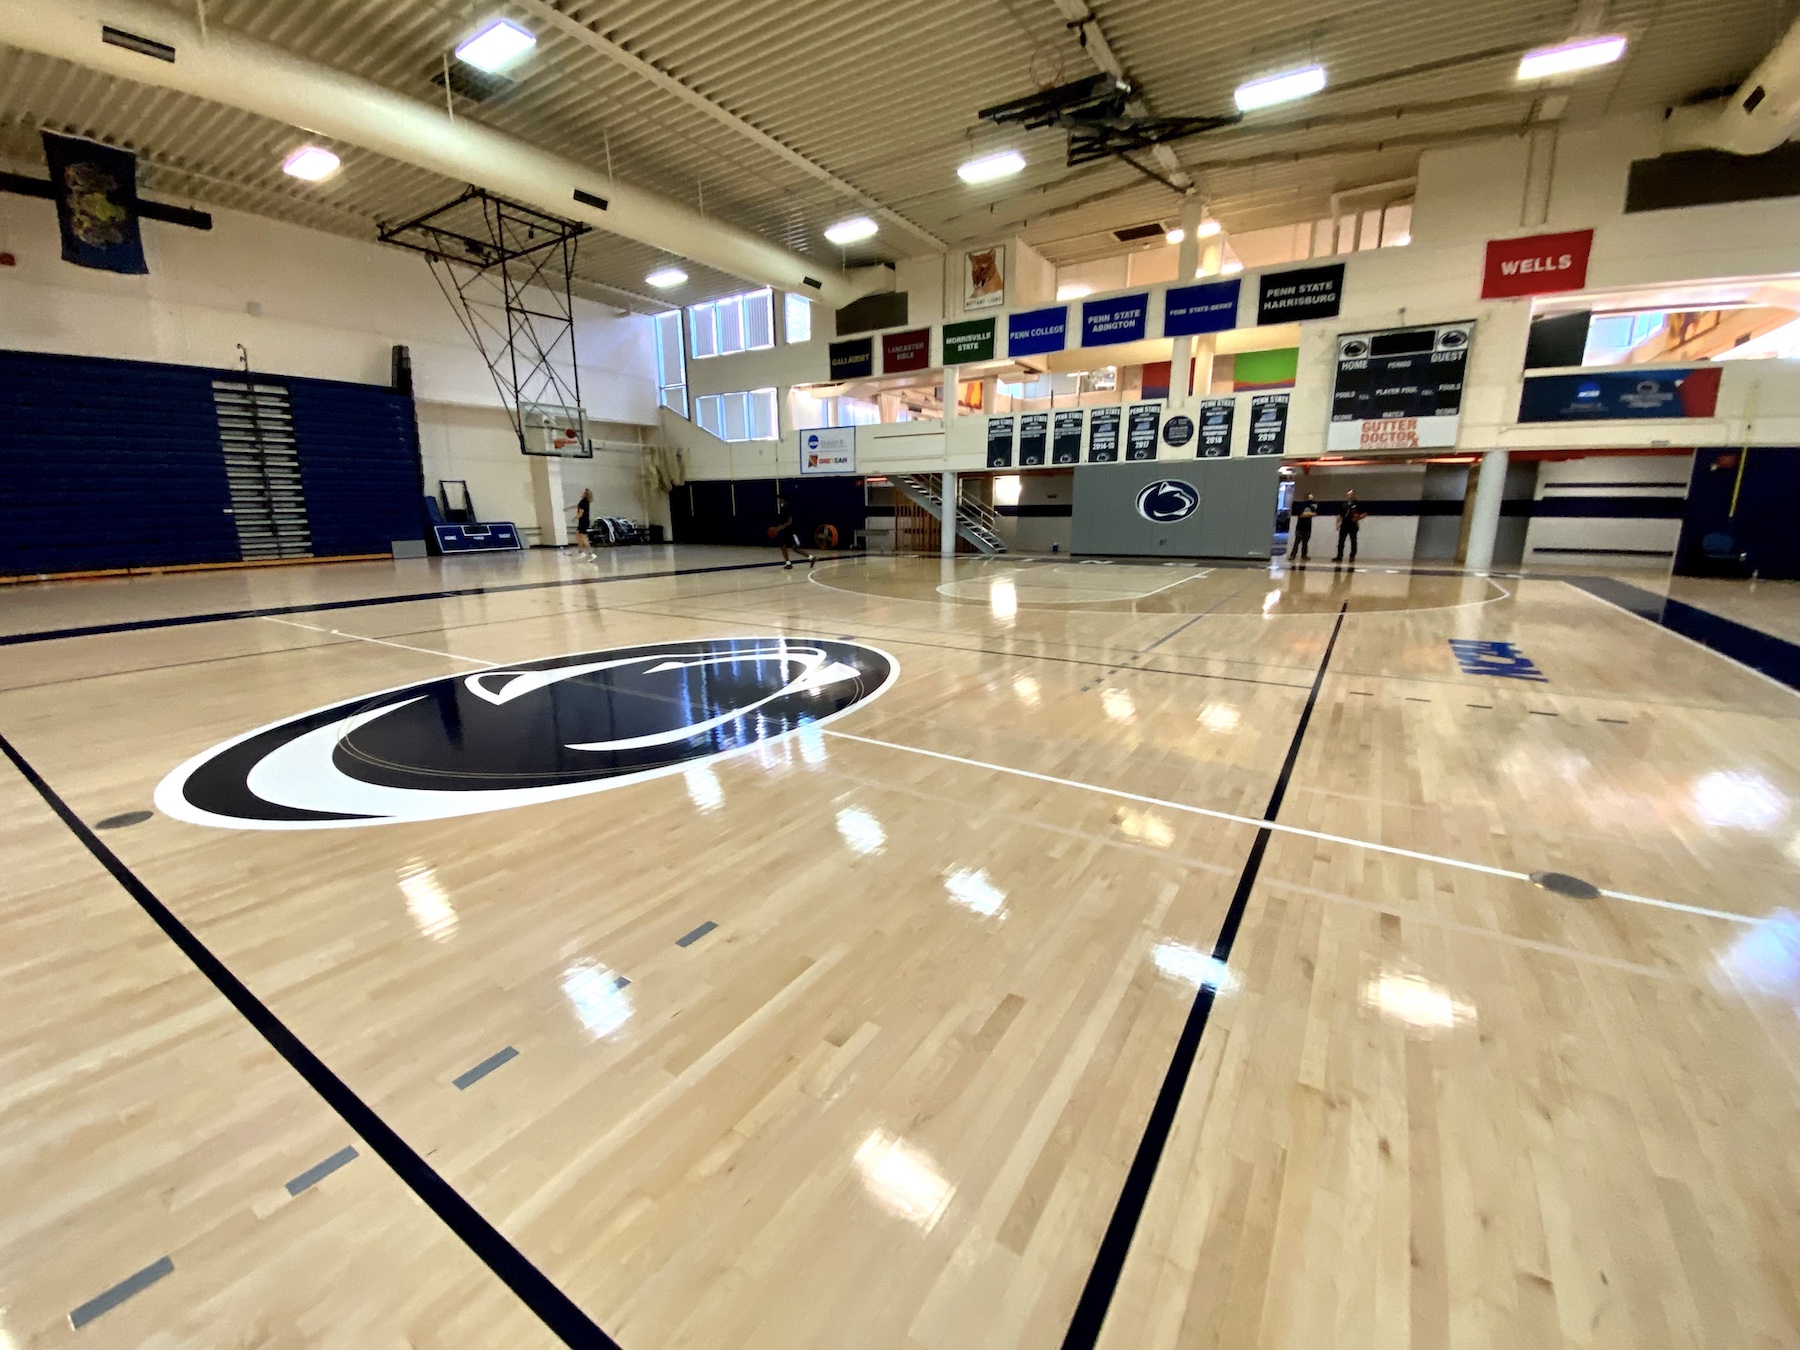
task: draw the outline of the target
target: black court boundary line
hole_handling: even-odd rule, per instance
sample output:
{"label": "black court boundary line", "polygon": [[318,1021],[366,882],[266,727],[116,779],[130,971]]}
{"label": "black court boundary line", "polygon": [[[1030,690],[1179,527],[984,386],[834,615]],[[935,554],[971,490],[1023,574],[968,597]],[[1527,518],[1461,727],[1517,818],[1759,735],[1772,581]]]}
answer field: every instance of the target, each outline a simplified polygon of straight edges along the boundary
{"label": "black court boundary line", "polygon": [[87,826],[2,733],[0,750],[71,832],[212,985],[261,1036],[492,1272],[565,1344],[578,1350],[620,1350],[619,1346],[515,1246],[496,1229],[315,1054],[212,953]]}
{"label": "black court boundary line", "polygon": [[[1214,1001],[1214,987],[1202,984],[1195,997],[1062,1345],[1064,1350],[1091,1350],[1097,1343],[1177,1113]],[[1211,954],[1217,963],[1228,962],[1272,834],[1267,824],[1258,829]],[[1273,822],[1279,813],[1347,611],[1347,601],[1340,610],[1263,817],[1265,822]]]}
{"label": "black court boundary line", "polygon": [[[0,635],[0,647],[83,637],[236,621],[247,619],[364,608],[450,598],[581,587],[620,582],[781,567],[779,560],[770,562],[740,563],[584,578],[469,587],[253,609],[236,610]],[[834,557],[851,558],[862,554],[847,554]]]}

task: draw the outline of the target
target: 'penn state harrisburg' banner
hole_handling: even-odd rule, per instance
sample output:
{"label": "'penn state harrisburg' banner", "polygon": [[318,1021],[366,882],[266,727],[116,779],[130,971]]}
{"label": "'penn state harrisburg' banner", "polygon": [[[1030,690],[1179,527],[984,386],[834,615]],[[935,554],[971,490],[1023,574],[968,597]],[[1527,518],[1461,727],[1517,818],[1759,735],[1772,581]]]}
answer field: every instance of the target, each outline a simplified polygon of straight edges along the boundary
{"label": "'penn state harrisburg' banner", "polygon": [[135,157],[132,153],[91,141],[44,132],[42,136],[60,228],[63,260],[78,266],[127,274],[148,273],[140,235]]}

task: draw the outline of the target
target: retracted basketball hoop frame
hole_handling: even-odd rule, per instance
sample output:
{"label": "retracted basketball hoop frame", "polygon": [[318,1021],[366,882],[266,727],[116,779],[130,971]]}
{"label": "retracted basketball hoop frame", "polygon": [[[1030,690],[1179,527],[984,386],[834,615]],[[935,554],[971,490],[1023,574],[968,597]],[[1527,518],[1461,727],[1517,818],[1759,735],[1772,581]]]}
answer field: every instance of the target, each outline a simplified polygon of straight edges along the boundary
{"label": "retracted basketball hoop frame", "polygon": [[[575,346],[572,277],[578,241],[590,228],[471,186],[455,199],[404,222],[380,228],[380,240],[424,254],[436,280],[483,359],[511,419],[523,454],[593,456],[582,406]],[[531,444],[535,433],[543,433],[543,446]]]}

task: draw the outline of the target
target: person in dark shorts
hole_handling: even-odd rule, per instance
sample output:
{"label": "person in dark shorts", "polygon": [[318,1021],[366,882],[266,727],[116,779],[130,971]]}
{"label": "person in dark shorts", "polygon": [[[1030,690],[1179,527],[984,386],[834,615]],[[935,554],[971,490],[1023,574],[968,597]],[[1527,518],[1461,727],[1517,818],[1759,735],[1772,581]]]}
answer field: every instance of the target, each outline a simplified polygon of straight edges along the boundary
{"label": "person in dark shorts", "polygon": [[1346,499],[1338,513],[1336,563],[1343,563],[1346,543],[1349,549],[1349,560],[1353,565],[1356,560],[1360,524],[1367,514],[1356,500],[1355,491],[1347,490]]}
{"label": "person in dark shorts", "polygon": [[1300,562],[1308,561],[1313,525],[1318,513],[1317,503],[1309,492],[1297,512],[1292,513],[1292,541],[1289,551],[1290,560]]}
{"label": "person in dark shorts", "polygon": [[591,513],[593,494],[591,489],[584,489],[578,502],[571,509],[575,516],[574,528],[578,546],[577,559],[591,559],[595,556],[590,544]]}
{"label": "person in dark shorts", "polygon": [[806,558],[810,569],[816,561],[815,556],[805,549],[797,532],[792,514],[784,499],[777,497],[775,509],[767,534],[778,543],[782,554],[784,569],[792,569],[791,551],[796,551]]}

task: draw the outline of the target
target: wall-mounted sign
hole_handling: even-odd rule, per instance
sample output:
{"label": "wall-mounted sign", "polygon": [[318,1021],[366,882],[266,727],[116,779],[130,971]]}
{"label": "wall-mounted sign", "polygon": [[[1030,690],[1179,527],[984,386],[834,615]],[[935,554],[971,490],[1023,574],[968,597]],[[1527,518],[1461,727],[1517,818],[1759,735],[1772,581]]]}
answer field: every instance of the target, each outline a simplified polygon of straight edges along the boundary
{"label": "wall-mounted sign", "polygon": [[982,250],[966,252],[964,256],[964,290],[963,309],[967,311],[1004,307],[1006,299],[1005,246],[996,246]]}
{"label": "wall-mounted sign", "polygon": [[799,468],[802,475],[829,474],[850,474],[855,472],[855,429],[851,427],[801,430],[798,435],[800,453]]}
{"label": "wall-mounted sign", "polygon": [[1346,264],[1341,263],[1265,274],[1260,278],[1257,323],[1263,325],[1332,318],[1340,312]]}
{"label": "wall-mounted sign", "polygon": [[1200,402],[1198,456],[1204,458],[1229,457],[1236,402],[1234,397],[1205,398]]}
{"label": "wall-mounted sign", "polygon": [[992,468],[1012,467],[1014,420],[1012,416],[1002,417],[989,417],[987,425],[987,467]]}
{"label": "wall-mounted sign", "polygon": [[1060,351],[1066,347],[1067,306],[1057,306],[1052,308],[1009,314],[1008,357],[1014,357]]}
{"label": "wall-mounted sign", "polygon": [[1148,292],[1084,302],[1082,308],[1082,346],[1097,346],[1140,341],[1145,337],[1149,298]]}
{"label": "wall-mounted sign", "polygon": [[1116,462],[1119,457],[1119,438],[1121,419],[1121,408],[1117,407],[1093,408],[1089,414],[1088,459],[1089,463],[1105,463]]}
{"label": "wall-mounted sign", "polygon": [[1491,241],[1487,242],[1481,298],[1507,298],[1584,289],[1593,240],[1592,229],[1576,231]]}
{"label": "wall-mounted sign", "polygon": [[1289,395],[1285,393],[1252,395],[1251,401],[1248,454],[1252,456],[1284,454],[1287,425]]}
{"label": "wall-mounted sign", "polygon": [[1077,409],[1055,411],[1051,444],[1051,464],[1074,464],[1079,462],[1084,420],[1083,410]]}
{"label": "wall-mounted sign", "polygon": [[957,365],[994,360],[996,320],[990,318],[943,325],[943,357],[945,365]]}
{"label": "wall-mounted sign", "polygon": [[869,376],[873,375],[873,339],[866,337],[829,343],[829,376],[834,380]]}
{"label": "wall-mounted sign", "polygon": [[1474,326],[1472,322],[1340,335],[1337,342],[1336,374],[1327,448],[1333,451],[1391,448],[1453,447],[1457,442],[1465,369]]}
{"label": "wall-mounted sign", "polygon": [[1170,337],[1227,331],[1235,328],[1241,289],[1241,278],[1234,278],[1225,281],[1169,288],[1165,293],[1165,312],[1163,336]]}
{"label": "wall-mounted sign", "polygon": [[1201,499],[1198,490],[1193,484],[1177,479],[1166,479],[1148,483],[1139,493],[1136,500],[1137,511],[1144,519],[1157,523],[1169,524],[1187,519],[1199,509]]}
{"label": "wall-mounted sign", "polygon": [[1049,429],[1049,413],[1044,413],[1022,414],[1019,419],[1019,466],[1040,466],[1045,464]]}
{"label": "wall-mounted sign", "polygon": [[1156,447],[1162,405],[1155,403],[1139,403],[1131,406],[1128,416],[1126,430],[1125,457],[1128,461],[1152,460],[1156,458]]}
{"label": "wall-mounted sign", "polygon": [[1525,378],[1518,417],[1519,422],[1709,418],[1715,415],[1723,367],[1715,365],[1708,367],[1535,376]]}
{"label": "wall-mounted sign", "polygon": [[930,328],[926,328],[882,335],[883,374],[891,374],[926,369],[930,364]]}
{"label": "wall-mounted sign", "polygon": [[1184,415],[1176,415],[1168,418],[1163,424],[1162,435],[1163,442],[1173,448],[1178,448],[1187,444],[1193,439],[1195,432],[1195,424],[1192,418]]}

